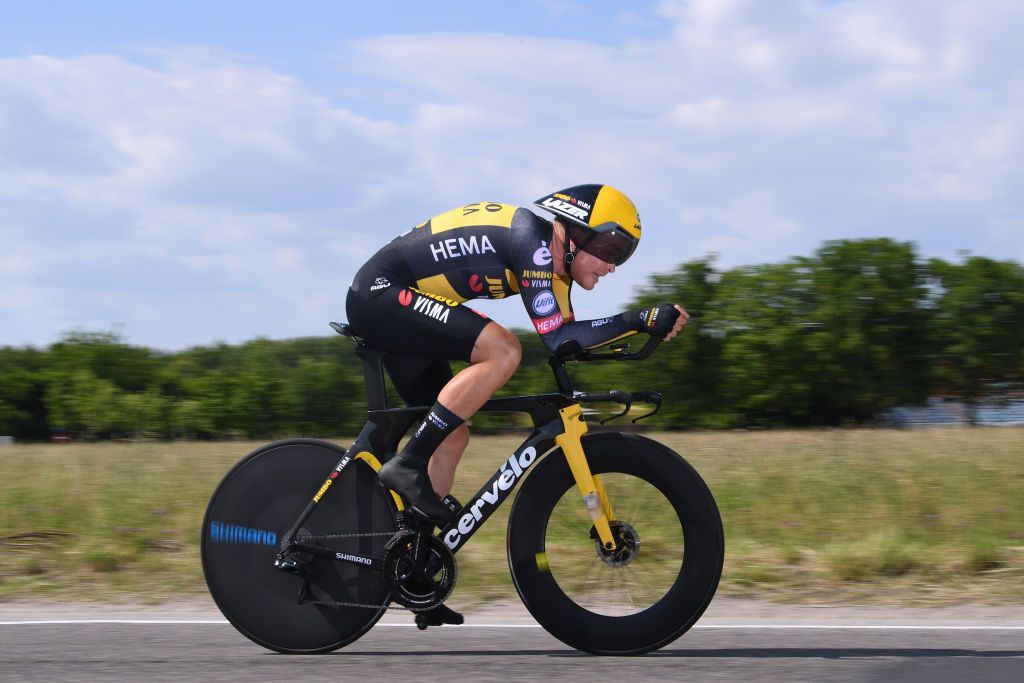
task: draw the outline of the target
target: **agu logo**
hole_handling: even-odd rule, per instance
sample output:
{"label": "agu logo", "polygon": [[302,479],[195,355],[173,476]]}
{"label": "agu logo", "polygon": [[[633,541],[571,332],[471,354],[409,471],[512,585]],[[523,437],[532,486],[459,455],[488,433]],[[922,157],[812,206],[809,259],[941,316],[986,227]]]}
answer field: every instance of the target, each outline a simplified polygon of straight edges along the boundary
{"label": "agu logo", "polygon": [[398,298],[400,304],[404,306],[408,306],[412,304],[413,298],[413,294],[408,290],[404,289],[399,292]]}

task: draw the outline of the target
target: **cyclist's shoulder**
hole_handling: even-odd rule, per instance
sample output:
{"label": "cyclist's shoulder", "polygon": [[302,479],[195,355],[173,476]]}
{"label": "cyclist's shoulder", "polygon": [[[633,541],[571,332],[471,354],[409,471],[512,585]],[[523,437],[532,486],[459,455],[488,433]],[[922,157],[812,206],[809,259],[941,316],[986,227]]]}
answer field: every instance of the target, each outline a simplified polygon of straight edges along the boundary
{"label": "cyclist's shoulder", "polygon": [[460,228],[480,228],[484,227],[509,228],[531,224],[531,220],[541,220],[532,211],[516,205],[491,201],[481,201],[459,206],[439,214],[420,224],[416,228],[428,228],[434,234]]}

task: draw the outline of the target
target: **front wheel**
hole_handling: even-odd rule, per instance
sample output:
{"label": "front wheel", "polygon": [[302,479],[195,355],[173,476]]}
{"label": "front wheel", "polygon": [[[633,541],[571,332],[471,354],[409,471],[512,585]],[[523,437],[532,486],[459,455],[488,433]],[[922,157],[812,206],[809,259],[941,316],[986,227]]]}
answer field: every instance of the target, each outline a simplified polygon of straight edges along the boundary
{"label": "front wheel", "polygon": [[714,596],[721,573],[724,555],[724,538],[720,516],[710,490],[695,470],[673,450],[642,436],[616,433],[586,435],[582,442],[591,470],[604,487],[613,512],[610,524],[617,543],[616,551],[603,550],[562,451],[556,449],[542,461],[524,483],[509,517],[508,557],[514,584],[527,609],[548,632],[572,647],[597,654],[638,654],[660,648],[678,638],[698,620]]}

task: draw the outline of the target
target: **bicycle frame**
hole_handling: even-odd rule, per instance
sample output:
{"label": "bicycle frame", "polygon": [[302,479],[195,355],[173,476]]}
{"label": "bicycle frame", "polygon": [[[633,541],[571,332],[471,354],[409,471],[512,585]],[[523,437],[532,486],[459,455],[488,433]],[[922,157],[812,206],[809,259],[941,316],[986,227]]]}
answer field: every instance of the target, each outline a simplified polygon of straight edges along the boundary
{"label": "bicycle frame", "polygon": [[[447,547],[455,554],[510,495],[533,464],[557,446],[562,449],[602,544],[609,550],[616,550],[616,544],[609,523],[613,518],[612,507],[599,478],[591,473],[581,441],[588,428],[582,414],[580,400],[626,403],[626,412],[634,400],[660,404],[660,395],[655,392],[630,393],[619,391],[585,394],[573,391],[565,366],[565,360],[578,359],[588,352],[578,352],[573,356],[552,357],[551,362],[561,393],[492,399],[481,407],[480,412],[525,412],[533,419],[534,430],[487,481],[458,513],[457,521],[441,530],[440,536]],[[296,542],[295,535],[317,506],[330,492],[333,481],[355,460],[362,460],[378,472],[382,464],[380,455],[394,452],[403,435],[428,412],[429,407],[387,408],[382,360],[384,353],[359,343],[356,352],[363,360],[369,410],[367,423],[345,455],[329,473],[285,538],[285,548],[279,556],[279,560],[292,551],[305,552],[365,567],[381,568],[381,559],[336,551],[325,547]],[[396,510],[404,511],[403,500],[392,490]],[[649,355],[654,345],[649,344],[638,356]],[[338,332],[351,336],[342,326],[335,326]],[[624,354],[618,354],[623,359],[630,359]]]}

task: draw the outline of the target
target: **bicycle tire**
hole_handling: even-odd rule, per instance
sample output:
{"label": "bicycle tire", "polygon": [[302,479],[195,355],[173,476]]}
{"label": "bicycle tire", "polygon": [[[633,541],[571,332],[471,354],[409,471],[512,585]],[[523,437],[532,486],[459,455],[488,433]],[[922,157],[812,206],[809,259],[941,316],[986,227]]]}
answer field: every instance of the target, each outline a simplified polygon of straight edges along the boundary
{"label": "bicycle tire", "polygon": [[[617,477],[644,482],[645,491],[632,495],[640,505],[639,518],[644,519],[658,494],[666,500],[670,513],[636,529],[640,539],[637,563],[643,560],[663,574],[667,565],[671,573],[663,595],[635,613],[618,616],[598,613],[586,606],[569,585],[592,569],[586,562],[596,562],[604,573],[627,570],[602,560],[593,536],[570,525],[558,525],[553,514],[562,499],[570,501],[589,526],[590,519],[562,451],[558,448],[546,456],[526,479],[512,509],[508,524],[508,559],[514,585],[529,612],[552,636],[577,649],[599,655],[636,655],[663,647],[681,636],[700,618],[714,596],[721,574],[724,556],[724,536],[720,515],[711,492],[697,472],[681,456],[658,442],[636,435],[617,433],[585,434],[582,441],[591,470],[602,479]],[[590,561],[576,553],[577,563],[567,571],[555,571],[552,567],[563,547],[589,548]],[[632,494],[628,491],[609,492],[610,501],[617,516]],[[644,538],[659,538],[667,561],[656,552],[644,553]],[[678,542],[671,529],[659,536],[661,526],[670,527],[674,515],[679,525]],[[675,556],[678,552],[678,570],[672,569]],[[557,543],[552,540],[554,532],[561,534]]]}
{"label": "bicycle tire", "polygon": [[[211,497],[203,522],[201,548],[203,572],[212,597],[228,621],[251,641],[277,652],[307,654],[332,651],[350,643],[366,633],[383,614],[391,597],[379,573],[319,557],[311,557],[309,589],[314,601],[298,604],[302,578],[274,568],[275,555],[282,549],[285,535],[346,451],[335,444],[313,439],[291,439],[267,444],[244,457],[226,475]],[[302,529],[311,536],[395,531],[395,507],[376,484],[376,473],[364,461],[355,459],[332,483],[330,492],[318,504]],[[324,545],[369,556],[383,557],[388,535],[324,541]],[[338,606],[319,603],[349,602],[382,606],[378,608]]]}

